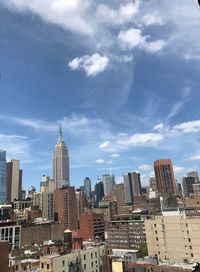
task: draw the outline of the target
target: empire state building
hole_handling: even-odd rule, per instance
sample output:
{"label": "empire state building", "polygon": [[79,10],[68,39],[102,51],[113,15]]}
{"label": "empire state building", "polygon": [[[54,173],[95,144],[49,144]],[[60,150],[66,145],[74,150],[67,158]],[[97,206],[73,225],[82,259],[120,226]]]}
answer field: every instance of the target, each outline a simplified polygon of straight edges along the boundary
{"label": "empire state building", "polygon": [[55,144],[55,149],[53,155],[53,180],[54,178],[56,188],[60,188],[71,185],[70,184],[69,175],[69,161],[68,150],[66,145],[63,139],[62,130],[60,124],[58,135],[58,141],[56,145]]}

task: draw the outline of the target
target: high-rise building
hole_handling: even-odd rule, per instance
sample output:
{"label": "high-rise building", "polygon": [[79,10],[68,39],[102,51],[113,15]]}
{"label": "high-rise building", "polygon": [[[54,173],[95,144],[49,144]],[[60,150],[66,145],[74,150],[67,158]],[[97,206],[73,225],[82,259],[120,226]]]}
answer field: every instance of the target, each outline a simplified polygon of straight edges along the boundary
{"label": "high-rise building", "polygon": [[104,195],[107,196],[112,190],[115,184],[115,179],[114,175],[107,174],[103,174],[105,175],[102,175],[102,179],[104,190]]}
{"label": "high-rise building", "polygon": [[101,181],[97,181],[96,185],[95,186],[95,190],[96,204],[98,205],[100,201],[101,201],[104,196],[104,191],[103,182]]}
{"label": "high-rise building", "polygon": [[199,179],[198,172],[194,171],[189,172],[187,173],[187,177],[193,177],[195,179],[195,183],[199,183]]}
{"label": "high-rise building", "polygon": [[55,218],[56,220],[64,222],[65,229],[66,228],[71,230],[75,230],[78,229],[78,219],[77,204],[75,188],[73,187],[68,187],[70,186],[67,187],[59,188],[54,191],[54,204]]}
{"label": "high-rise building", "polygon": [[46,192],[53,193],[55,189],[55,181],[48,176],[45,175],[44,174],[40,183],[40,191],[42,192]]}
{"label": "high-rise building", "polygon": [[86,194],[84,190],[77,190],[76,192],[77,206],[78,214],[78,218],[80,218],[80,216],[83,212],[84,214],[84,210],[87,206],[88,208],[88,203]]}
{"label": "high-rise building", "polygon": [[167,193],[171,195],[173,195],[177,193],[177,187],[174,176],[172,161],[169,159],[159,159],[161,160],[156,160],[154,163],[154,169],[156,180],[157,188],[158,192],[163,193]]}
{"label": "high-rise building", "polygon": [[140,174],[135,172],[131,172],[133,173],[128,173],[123,175],[124,182],[124,186],[125,202],[127,204],[132,204],[134,201],[134,196],[141,195],[142,193],[141,185]]}
{"label": "high-rise building", "polygon": [[63,139],[62,130],[60,125],[59,131],[59,135],[57,144],[55,145],[55,149],[53,155],[53,180],[54,178],[56,188],[61,188],[64,186],[70,185],[69,168],[69,161],[68,150],[66,145]]}
{"label": "high-rise building", "polygon": [[54,220],[54,204],[53,193],[51,193],[46,191],[42,191],[44,192],[35,193],[33,197],[33,206],[38,206],[39,208],[42,212],[42,218],[46,220]]}
{"label": "high-rise building", "polygon": [[183,179],[182,184],[184,196],[186,196],[192,194],[193,194],[193,184],[195,184],[195,178],[191,176],[192,177],[184,177],[183,176],[182,181]]}
{"label": "high-rise building", "polygon": [[7,200],[10,202],[14,202],[14,200],[21,200],[22,186],[22,170],[20,170],[20,164],[19,160],[14,160],[14,159],[7,163]]}
{"label": "high-rise building", "polygon": [[2,203],[6,201],[7,196],[7,192],[6,177],[6,172],[7,174],[6,167],[7,169],[6,164],[6,151],[0,150],[0,203]]}
{"label": "high-rise building", "polygon": [[84,190],[86,194],[88,200],[91,199],[91,179],[88,177],[87,176],[84,180]]}
{"label": "high-rise building", "polygon": [[116,185],[112,191],[111,193],[112,197],[112,199],[117,201],[117,204],[118,214],[122,214],[123,212],[123,207],[125,204],[124,186],[124,184],[116,184]]}
{"label": "high-rise building", "polygon": [[151,190],[153,191],[157,191],[156,178],[154,177],[150,177],[149,180],[149,185]]}

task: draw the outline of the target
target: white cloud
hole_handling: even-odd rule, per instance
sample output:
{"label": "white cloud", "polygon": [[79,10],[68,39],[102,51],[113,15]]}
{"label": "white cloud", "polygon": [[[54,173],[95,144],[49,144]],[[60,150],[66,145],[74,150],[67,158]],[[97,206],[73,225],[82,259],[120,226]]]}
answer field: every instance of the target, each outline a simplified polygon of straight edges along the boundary
{"label": "white cloud", "polygon": [[186,173],[187,169],[184,168],[186,167],[178,166],[174,165],[173,168],[175,176],[178,175],[184,175]]}
{"label": "white cloud", "polygon": [[200,160],[200,155],[193,155],[195,156],[191,156],[188,160],[192,161],[196,161]]}
{"label": "white cloud", "polygon": [[103,159],[97,159],[96,162],[97,164],[101,164],[105,163],[105,160]]}
{"label": "white cloud", "polygon": [[146,164],[141,164],[143,165],[139,165],[138,168],[139,170],[144,171],[150,171],[152,169],[152,165]]}
{"label": "white cloud", "polygon": [[157,41],[146,42],[143,44],[143,48],[147,51],[151,53],[154,53],[162,51],[163,49],[167,44],[164,40],[155,40]]}
{"label": "white cloud", "polygon": [[161,129],[161,132],[164,128],[164,124],[162,123],[160,123],[156,125],[153,127],[153,130],[157,130],[160,131]]}
{"label": "white cloud", "polygon": [[153,133],[145,133],[141,134],[137,133],[139,134],[135,134],[129,137],[127,137],[118,141],[118,144],[121,144],[127,146],[150,146],[148,145],[152,146],[156,145],[161,141],[163,140],[163,135],[158,133],[159,134]]}
{"label": "white cloud", "polygon": [[68,65],[72,70],[83,70],[86,72],[87,76],[95,76],[98,74],[103,72],[107,67],[109,62],[109,58],[105,56],[101,56],[101,55],[97,53],[90,56],[86,55],[79,58],[79,57],[76,58],[69,62]]}
{"label": "white cloud", "polygon": [[200,120],[196,120],[194,121],[184,122],[180,124],[175,125],[173,128],[175,130],[182,133],[195,133],[200,131]]}
{"label": "white cloud", "polygon": [[162,25],[164,24],[163,19],[162,17],[157,14],[146,14],[142,17],[141,22],[147,26],[154,25]]}
{"label": "white cloud", "polygon": [[99,145],[100,150],[101,149],[105,149],[109,147],[110,143],[110,141],[105,141],[105,142]]}
{"label": "white cloud", "polygon": [[120,31],[118,35],[118,39],[122,45],[123,46],[128,49],[130,50],[138,47],[139,48],[144,50],[150,53],[156,53],[162,51],[163,49],[167,44],[164,40],[160,40],[150,41],[147,40],[151,37],[150,36],[144,35],[143,37],[142,32],[140,29],[133,28],[129,28],[129,29],[124,31]]}
{"label": "white cloud", "polygon": [[129,2],[123,5],[121,4],[119,8],[120,9],[114,9],[104,4],[100,4],[97,9],[97,15],[102,22],[104,23],[108,23],[114,25],[119,25],[124,24],[130,22],[138,11],[139,10],[140,2],[141,1],[135,1],[135,3],[131,2]]}
{"label": "white cloud", "polygon": [[110,157],[114,158],[118,158],[120,155],[117,153],[115,153],[110,155],[112,156]]}
{"label": "white cloud", "polygon": [[147,36],[142,36],[142,33],[140,29],[132,28],[129,29],[124,31],[120,31],[118,35],[118,37],[119,41],[123,42],[124,45],[128,47],[128,49],[132,49],[143,45],[145,43]]}
{"label": "white cloud", "polygon": [[55,24],[64,28],[71,31],[80,33],[89,34],[91,35],[94,31],[94,28],[89,18],[89,11],[92,5],[92,1],[88,0],[84,0],[84,2],[80,0],[50,0],[52,1],[46,0],[41,1],[35,0],[2,0],[0,3],[11,9],[18,12],[28,12],[30,11],[40,16],[44,21]]}

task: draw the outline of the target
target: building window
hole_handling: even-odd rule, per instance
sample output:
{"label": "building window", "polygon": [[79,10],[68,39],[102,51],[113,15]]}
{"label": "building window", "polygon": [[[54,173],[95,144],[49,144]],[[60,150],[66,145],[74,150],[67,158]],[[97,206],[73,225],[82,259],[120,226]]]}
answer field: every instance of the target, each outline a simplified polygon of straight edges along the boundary
{"label": "building window", "polygon": [[194,256],[192,252],[191,255],[192,258]]}
{"label": "building window", "polygon": [[65,261],[63,260],[62,264],[63,262],[63,266],[65,266]]}
{"label": "building window", "polygon": [[91,257],[93,260],[93,253],[91,253]]}
{"label": "building window", "polygon": [[86,269],[86,264],[84,264],[84,269]]}
{"label": "building window", "polygon": [[41,263],[41,267],[43,270],[44,266],[44,263]]}
{"label": "building window", "polygon": [[188,238],[188,242],[191,242],[191,240],[192,239]]}
{"label": "building window", "polygon": [[189,246],[190,249],[192,249],[192,246]]}
{"label": "building window", "polygon": [[86,260],[86,255],[84,255],[84,260]]}
{"label": "building window", "polygon": [[47,264],[47,268],[49,271],[49,264]]}

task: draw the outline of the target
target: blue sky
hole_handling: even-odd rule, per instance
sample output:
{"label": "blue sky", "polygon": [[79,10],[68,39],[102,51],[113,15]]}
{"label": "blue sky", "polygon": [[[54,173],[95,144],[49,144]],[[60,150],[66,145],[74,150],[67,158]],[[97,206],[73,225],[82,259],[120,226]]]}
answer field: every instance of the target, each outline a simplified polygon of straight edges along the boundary
{"label": "blue sky", "polygon": [[62,124],[64,138],[69,148],[71,177],[71,184],[77,186],[81,185],[85,176],[90,176],[94,184],[98,176],[112,171],[120,182],[122,173],[129,171],[140,171],[143,185],[148,184],[148,178],[153,175],[153,161],[160,158],[172,158],[174,165],[175,174],[178,181],[190,170],[200,170],[200,110],[199,106],[200,92],[200,42],[199,38],[200,20],[200,11],[196,1],[180,0],[169,1],[151,0],[140,1],[118,0],[107,1],[83,0],[46,0],[42,1],[32,0],[0,0],[0,71],[1,75],[0,86],[0,147],[7,150],[7,159],[20,159],[24,175],[23,181],[25,189],[32,185],[38,187],[42,174],[52,175],[52,153],[57,140],[58,123]]}

